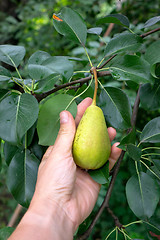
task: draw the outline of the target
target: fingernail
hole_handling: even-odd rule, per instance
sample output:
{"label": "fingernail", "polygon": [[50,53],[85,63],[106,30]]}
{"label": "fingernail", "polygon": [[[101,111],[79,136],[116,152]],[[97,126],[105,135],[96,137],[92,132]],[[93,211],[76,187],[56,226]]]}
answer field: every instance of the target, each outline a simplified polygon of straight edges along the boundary
{"label": "fingernail", "polygon": [[68,121],[69,117],[67,112],[65,111],[64,111],[60,113],[60,122],[61,124],[69,122]]}
{"label": "fingernail", "polygon": [[116,142],[115,144],[116,148],[120,143],[121,142]]}

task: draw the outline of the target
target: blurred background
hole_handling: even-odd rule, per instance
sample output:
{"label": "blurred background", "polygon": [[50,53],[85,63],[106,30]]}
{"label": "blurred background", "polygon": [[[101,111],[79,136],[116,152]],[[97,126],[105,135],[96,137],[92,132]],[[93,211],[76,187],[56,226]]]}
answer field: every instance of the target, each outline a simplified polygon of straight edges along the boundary
{"label": "blurred background", "polygon": [[[152,1],[148,0],[125,0],[121,1],[109,0],[79,0],[72,1],[70,0],[14,0],[0,0],[0,44],[4,44],[23,45],[26,49],[26,55],[22,68],[31,54],[38,50],[46,51],[53,56],[59,55],[80,57],[86,60],[86,56],[82,47],[78,46],[71,42],[61,35],[57,33],[52,24],[52,13],[58,13],[65,6],[70,7],[78,12],[83,18],[87,24],[87,28],[96,27],[96,20],[109,14],[120,13],[127,16],[131,24],[131,28],[135,33],[139,34],[143,33],[143,26],[146,21],[151,18],[160,15],[160,0],[156,0]],[[125,194],[125,185],[133,168],[132,162],[127,160],[127,155],[123,163],[116,182],[110,202],[110,206],[123,224],[136,220],[135,216],[128,207]],[[96,35],[88,34],[87,43],[86,47],[93,62],[102,59],[104,48],[104,42],[108,42],[116,33],[122,32],[123,28],[117,25],[107,24],[103,26],[102,37],[99,39]],[[0,228],[7,225],[17,205],[17,203],[8,191],[6,185],[6,171],[5,162],[0,174]],[[114,225],[112,218],[104,211],[95,228],[92,234],[88,239],[92,239],[96,240],[105,238]],[[138,116],[138,128],[141,129],[144,124],[154,117],[156,117],[156,112],[141,110]],[[144,228],[140,225],[134,225],[129,230],[131,238],[143,239]],[[106,186],[103,186],[100,193],[98,200],[92,215],[94,215],[103,200],[106,190]],[[156,33],[145,40],[144,48],[153,41],[159,38],[158,33]],[[131,103],[134,104],[135,93],[134,91],[126,89],[122,86],[129,96]],[[75,68],[84,70],[89,68],[85,60],[84,62],[76,65]],[[82,232],[86,228],[90,220],[88,218],[81,228]],[[20,214],[14,225],[15,226],[26,210],[24,208]],[[112,84],[119,87],[120,82]],[[109,76],[106,81],[110,81]],[[117,139],[120,136],[118,132]]]}

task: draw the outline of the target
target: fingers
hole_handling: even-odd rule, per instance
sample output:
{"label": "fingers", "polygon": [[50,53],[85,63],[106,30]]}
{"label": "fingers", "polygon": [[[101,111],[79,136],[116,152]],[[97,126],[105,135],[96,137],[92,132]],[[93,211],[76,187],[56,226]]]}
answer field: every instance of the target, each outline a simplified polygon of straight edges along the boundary
{"label": "fingers", "polygon": [[75,119],[76,127],[78,125],[84,113],[88,106],[89,107],[91,105],[92,101],[92,99],[88,97],[86,98],[78,105],[76,118]]}
{"label": "fingers", "polygon": [[115,164],[119,157],[121,153],[122,149],[121,149],[116,146],[120,144],[117,142],[111,147],[111,154],[109,158],[109,170],[111,170]]}
{"label": "fingers", "polygon": [[114,128],[110,127],[109,126],[108,131],[109,137],[111,142],[112,142],[116,135],[116,130]]}
{"label": "fingers", "polygon": [[64,111],[60,113],[60,129],[56,140],[54,146],[54,151],[56,151],[60,153],[62,155],[68,154],[72,149],[72,145],[76,129],[75,124],[74,118],[73,117],[70,112],[66,111]]}

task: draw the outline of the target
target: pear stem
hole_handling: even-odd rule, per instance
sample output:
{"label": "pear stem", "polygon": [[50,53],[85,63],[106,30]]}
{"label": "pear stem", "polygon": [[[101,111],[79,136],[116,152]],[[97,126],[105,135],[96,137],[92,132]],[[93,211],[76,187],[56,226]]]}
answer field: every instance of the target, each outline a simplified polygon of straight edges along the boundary
{"label": "pear stem", "polygon": [[98,84],[97,71],[95,67],[92,67],[91,70],[92,73],[93,71],[95,81],[95,85],[94,94],[93,98],[92,105],[96,105],[96,100],[97,94]]}

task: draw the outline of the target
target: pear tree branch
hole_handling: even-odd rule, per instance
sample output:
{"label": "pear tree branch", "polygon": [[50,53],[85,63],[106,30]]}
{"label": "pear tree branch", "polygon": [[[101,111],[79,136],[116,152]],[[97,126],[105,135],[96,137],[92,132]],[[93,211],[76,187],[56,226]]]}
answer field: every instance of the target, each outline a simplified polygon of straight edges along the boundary
{"label": "pear tree branch", "polygon": [[140,35],[141,39],[142,38],[148,37],[147,36],[152,34],[158,31],[160,31],[160,27],[155,29],[154,29],[150,31]]}
{"label": "pear tree branch", "polygon": [[[40,101],[44,98],[50,95],[51,94],[56,92],[60,90],[61,89],[66,88],[70,88],[70,86],[72,86],[79,83],[82,84],[79,86],[74,87],[76,88],[76,89],[82,85],[83,84],[89,81],[90,79],[91,81],[91,76],[83,78],[82,78],[78,80],[73,81],[65,83],[61,85],[57,86],[53,89],[47,92],[40,94],[34,94],[34,95],[38,101]],[[140,35],[141,38],[144,38],[156,32],[160,31],[160,28],[155,28],[157,29],[154,29],[150,31]],[[109,62],[116,56],[118,55],[116,54],[115,54],[112,56],[107,60],[98,68],[96,69],[103,69],[104,66]],[[98,77],[110,75],[110,72],[108,71],[104,71],[102,72],[97,72],[97,75]],[[72,87],[71,87],[72,90],[74,88]]]}
{"label": "pear tree branch", "polygon": [[[89,77],[82,78],[78,80],[73,81],[65,83],[61,85],[56,86],[55,88],[47,92],[40,94],[36,94],[34,95],[38,101],[40,101],[44,98],[50,95],[51,94],[56,92],[60,90],[61,89],[66,88],[79,83],[82,84],[88,82],[90,79],[91,81],[92,76],[87,76]],[[109,71],[103,71],[101,72],[97,72],[97,75],[98,77],[107,76],[111,75]]]}

